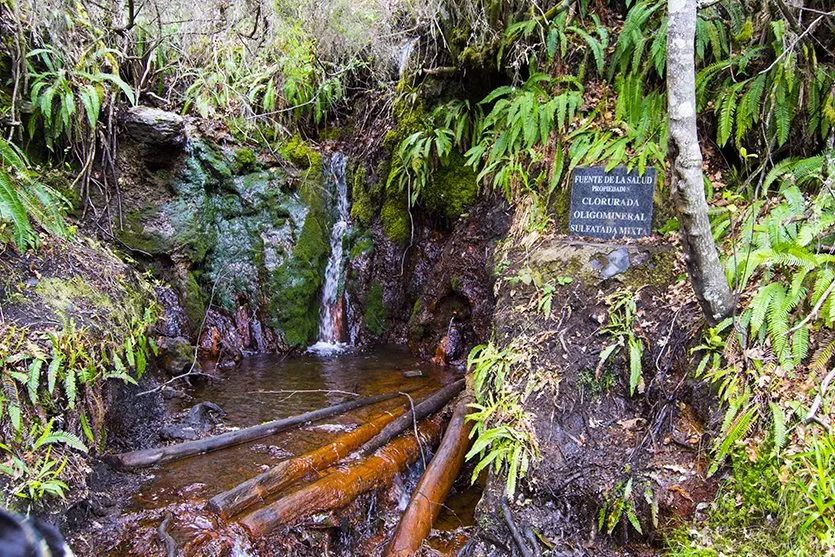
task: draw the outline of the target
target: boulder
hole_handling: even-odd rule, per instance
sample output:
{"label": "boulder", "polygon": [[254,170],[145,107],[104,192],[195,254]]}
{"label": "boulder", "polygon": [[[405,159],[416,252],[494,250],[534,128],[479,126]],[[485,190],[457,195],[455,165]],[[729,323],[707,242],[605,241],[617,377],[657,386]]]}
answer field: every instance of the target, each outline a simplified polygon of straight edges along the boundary
{"label": "boulder", "polygon": [[202,371],[200,363],[194,361],[194,349],[185,337],[160,337],[157,342],[159,350],[159,360],[161,368],[171,376],[176,376],[186,372],[191,368],[193,361],[194,365],[193,371],[198,372]]}
{"label": "boulder", "polygon": [[185,124],[183,118],[179,114],[145,106],[134,106],[129,109],[123,119],[124,133],[135,142],[146,146],[163,147],[181,147],[185,145],[186,139]]}

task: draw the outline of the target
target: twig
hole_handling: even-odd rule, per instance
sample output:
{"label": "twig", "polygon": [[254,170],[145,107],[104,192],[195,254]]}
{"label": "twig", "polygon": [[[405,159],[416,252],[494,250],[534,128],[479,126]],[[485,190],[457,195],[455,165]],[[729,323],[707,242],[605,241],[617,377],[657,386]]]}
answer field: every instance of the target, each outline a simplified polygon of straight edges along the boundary
{"label": "twig", "polygon": [[310,389],[308,390],[264,390],[254,391],[255,394],[289,394],[291,395],[303,393],[316,393],[339,394],[349,395],[357,397],[361,395],[357,393],[339,390],[317,389]]}
{"label": "twig", "polygon": [[157,529],[157,533],[159,540],[163,546],[167,557],[177,557],[177,548],[176,543],[172,536],[166,531],[173,517],[171,512],[166,512],[163,520]]}
{"label": "twig", "polygon": [[412,417],[412,421],[413,429],[416,441],[420,450],[421,457],[424,470],[426,467],[426,459],[423,445],[421,442],[418,432],[414,401],[410,394],[404,392],[399,393],[404,396],[409,400]]}
{"label": "twig", "polygon": [[760,75],[767,73],[788,53],[793,51],[795,46],[804,38],[804,36],[815,30],[819,23],[823,20],[824,16],[820,16],[808,26],[792,43],[789,47],[782,51],[780,55],[766,68],[760,72]]}
{"label": "twig", "polygon": [[829,432],[830,428],[829,424],[822,420],[816,417],[816,415],[822,404],[824,395],[829,386],[835,378],[835,368],[833,368],[824,379],[820,387],[811,407],[803,421],[807,424],[811,422],[817,423]]}
{"label": "twig", "polygon": [[791,334],[803,327],[812,319],[816,317],[826,300],[833,291],[835,291],[835,282],[834,280],[820,298],[809,314],[799,323],[786,332],[786,336]]}
{"label": "twig", "polygon": [[535,557],[527,546],[519,530],[514,521],[508,505],[506,494],[503,494],[501,500],[501,506],[504,519],[510,531],[512,537],[519,549],[523,557]]}
{"label": "twig", "polygon": [[524,532],[526,538],[533,548],[533,552],[535,557],[539,557],[541,556],[536,535],[531,525],[526,523],[523,528]]}

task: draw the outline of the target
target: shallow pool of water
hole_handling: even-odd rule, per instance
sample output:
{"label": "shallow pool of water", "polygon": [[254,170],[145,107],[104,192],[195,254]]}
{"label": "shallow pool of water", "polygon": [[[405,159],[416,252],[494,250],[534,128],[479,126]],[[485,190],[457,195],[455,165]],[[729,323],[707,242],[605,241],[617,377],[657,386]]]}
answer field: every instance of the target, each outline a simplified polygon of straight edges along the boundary
{"label": "shallow pool of water", "polygon": [[[220,375],[220,380],[210,382],[192,391],[193,400],[173,403],[175,412],[203,401],[210,401],[220,406],[226,414],[223,418],[224,428],[240,428],[295,415],[354,399],[397,390],[434,389],[460,378],[460,372],[427,364],[418,360],[399,347],[382,347],[366,353],[348,352],[329,357],[322,357],[312,354],[286,359],[274,355],[256,356],[243,360],[238,368]],[[402,398],[385,402],[239,446],[166,464],[153,471],[153,479],[133,498],[131,510],[158,508],[184,499],[207,498],[232,487],[282,460],[318,448],[349,428],[385,409],[402,406]]]}

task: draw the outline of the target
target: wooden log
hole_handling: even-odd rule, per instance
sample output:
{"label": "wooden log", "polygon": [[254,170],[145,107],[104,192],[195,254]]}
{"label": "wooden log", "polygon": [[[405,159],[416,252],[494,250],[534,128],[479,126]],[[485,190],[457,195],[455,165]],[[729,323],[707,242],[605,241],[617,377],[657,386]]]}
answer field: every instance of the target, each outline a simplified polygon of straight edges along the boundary
{"label": "wooden log", "polygon": [[424,445],[430,445],[439,438],[442,429],[443,413],[438,413],[417,425],[418,437],[410,432],[399,437],[372,455],[336,469],[322,478],[256,511],[244,516],[240,522],[253,537],[259,537],[269,533],[280,526],[320,512],[326,512],[346,506],[363,493],[388,485],[399,472],[416,461]]}
{"label": "wooden log", "polygon": [[448,494],[460,472],[469,444],[470,423],[466,419],[470,397],[464,396],[458,403],[438,449],[419,482],[401,519],[385,554],[388,557],[411,557],[416,553],[431,530],[433,523],[437,517]]}
{"label": "wooden log", "polygon": [[358,455],[364,457],[370,455],[409,428],[413,428],[415,424],[430,415],[438,411],[465,388],[465,379],[460,379],[438,391],[417,404],[408,412],[388,425],[376,436],[361,446],[357,451]]}
{"label": "wooden log", "polygon": [[154,448],[113,455],[107,458],[108,463],[122,469],[144,467],[173,461],[195,455],[203,454],[259,439],[296,426],[344,413],[362,407],[385,401],[401,395],[400,391],[383,394],[343,403],[295,416],[277,420],[203,439]]}
{"label": "wooden log", "polygon": [[383,415],[321,448],[297,458],[285,461],[258,476],[212,498],[208,506],[223,518],[228,518],[259,502],[293,483],[300,478],[316,470],[320,470],[345,457],[362,445],[357,456],[367,456],[430,414],[436,412],[463,388],[463,379],[437,391],[417,404],[406,413],[397,418],[392,414]]}
{"label": "wooden log", "polygon": [[386,425],[404,413],[402,409],[398,411],[382,414],[341,436],[332,442],[318,449],[298,457],[286,460],[257,476],[229,490],[219,494],[210,499],[208,504],[211,509],[223,518],[228,518],[243,511],[253,505],[261,502],[267,497],[291,485],[299,479],[313,472],[323,469],[346,456],[380,432]]}

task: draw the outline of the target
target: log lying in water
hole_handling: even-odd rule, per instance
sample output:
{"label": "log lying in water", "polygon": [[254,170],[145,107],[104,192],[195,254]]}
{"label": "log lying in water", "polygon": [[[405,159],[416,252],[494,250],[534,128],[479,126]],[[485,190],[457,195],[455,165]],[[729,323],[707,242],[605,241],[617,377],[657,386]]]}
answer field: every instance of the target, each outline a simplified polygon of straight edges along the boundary
{"label": "log lying in water", "polygon": [[465,380],[461,379],[436,392],[414,406],[411,410],[388,425],[375,437],[361,446],[356,453],[364,457],[370,455],[383,446],[415,424],[444,407],[448,402],[465,388]]}
{"label": "log lying in water", "polygon": [[397,412],[379,415],[357,428],[339,437],[327,445],[298,457],[283,461],[265,472],[225,492],[218,494],[208,501],[209,507],[223,518],[228,518],[255,504],[262,502],[264,498],[279,491],[312,472],[323,469],[346,456],[373,437],[398,416]]}
{"label": "log lying in water", "polygon": [[317,450],[296,458],[283,462],[260,475],[245,482],[226,492],[217,495],[209,501],[209,507],[224,518],[228,518],[261,501],[266,497],[290,485],[300,478],[315,470],[320,470],[345,457],[359,447],[358,456],[368,456],[427,416],[439,410],[464,388],[464,380],[460,380],[435,392],[396,419],[390,415],[384,415],[337,439],[333,442]]}
{"label": "log lying in water", "polygon": [[265,535],[281,525],[318,513],[341,508],[349,504],[362,493],[388,485],[399,472],[417,460],[424,445],[430,444],[437,440],[442,430],[443,413],[438,413],[417,425],[419,439],[412,433],[402,435],[372,455],[353,462],[344,467],[336,469],[319,480],[288,495],[259,510],[244,516],[240,522],[253,537]]}
{"label": "log lying in water", "polygon": [[110,456],[106,461],[122,469],[128,469],[164,463],[233,446],[269,436],[292,427],[344,413],[354,409],[388,400],[401,395],[401,392],[391,392],[344,403],[286,418],[203,439],[156,448],[134,451]]}
{"label": "log lying in water", "polygon": [[457,406],[438,449],[418,484],[400,521],[386,553],[386,557],[410,557],[415,554],[430,531],[433,523],[437,517],[451,488],[459,474],[469,443],[469,424],[466,419],[470,397],[462,397]]}

